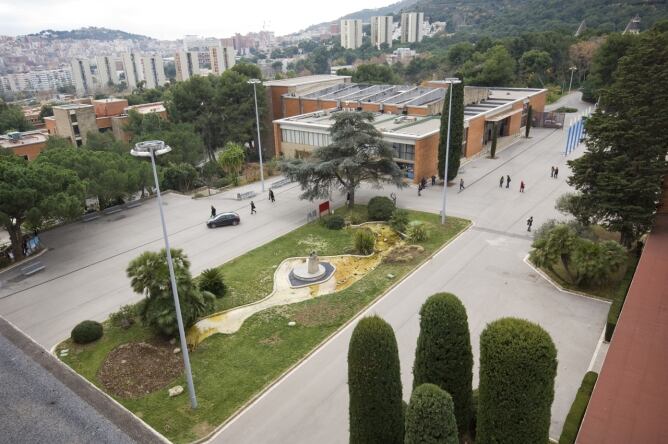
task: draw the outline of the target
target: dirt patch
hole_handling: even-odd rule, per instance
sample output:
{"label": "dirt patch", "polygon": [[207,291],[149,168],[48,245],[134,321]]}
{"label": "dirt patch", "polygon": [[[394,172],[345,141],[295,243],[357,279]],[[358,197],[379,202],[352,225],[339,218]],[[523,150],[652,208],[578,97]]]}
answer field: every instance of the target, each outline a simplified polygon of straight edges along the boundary
{"label": "dirt patch", "polygon": [[260,344],[265,345],[272,346],[277,344],[281,342],[282,340],[278,334],[274,333],[272,336],[262,339],[259,342]]}
{"label": "dirt patch", "polygon": [[424,251],[424,247],[417,245],[399,245],[389,251],[383,259],[384,262],[389,263],[405,263],[410,262],[420,256]]}
{"label": "dirt patch", "polygon": [[123,344],[111,351],[103,363],[98,373],[98,378],[107,391],[119,397],[133,399],[144,396],[165,387],[182,373],[182,359],[180,353],[173,354],[174,347],[167,342],[152,344],[141,342]]}
{"label": "dirt patch", "polygon": [[215,427],[208,423],[209,422],[204,421],[193,426],[192,431],[197,437],[202,437],[206,435],[207,435],[213,431]]}
{"label": "dirt patch", "polygon": [[309,304],[295,312],[293,318],[297,325],[302,325],[308,327],[319,326],[328,324],[339,317],[343,309],[337,305],[326,302],[322,303],[314,304]]}

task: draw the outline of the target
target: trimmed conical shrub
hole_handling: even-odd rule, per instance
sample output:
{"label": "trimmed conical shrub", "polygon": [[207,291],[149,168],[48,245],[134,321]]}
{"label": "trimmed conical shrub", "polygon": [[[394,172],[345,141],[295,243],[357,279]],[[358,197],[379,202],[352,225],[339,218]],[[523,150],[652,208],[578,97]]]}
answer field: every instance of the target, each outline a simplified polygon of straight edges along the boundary
{"label": "trimmed conical shrub", "polygon": [[350,444],[403,444],[404,428],[402,398],[402,388],[397,343],[391,326],[378,316],[363,318],[354,329],[349,345],[348,360],[348,380],[350,400],[349,410]]}
{"label": "trimmed conical shrub", "polygon": [[519,444],[547,443],[549,438],[550,411],[554,395],[554,380],[557,368],[556,349],[552,340],[548,333],[538,325],[525,320],[513,318],[505,318],[490,323],[481,334],[480,343],[480,376],[476,444],[508,443]]}
{"label": "trimmed conical shrub", "polygon": [[455,407],[455,415],[460,433],[464,433],[468,428],[470,421],[472,394],[472,375],[473,361],[466,310],[461,302],[455,295],[448,293],[438,293],[430,297],[423,305],[420,312],[420,328],[413,371],[413,388],[425,383],[434,384],[451,394]]}
{"label": "trimmed conical shrub", "polygon": [[413,391],[406,415],[404,444],[459,444],[457,425],[454,414],[454,406],[451,396],[445,391],[433,384],[422,384]]}

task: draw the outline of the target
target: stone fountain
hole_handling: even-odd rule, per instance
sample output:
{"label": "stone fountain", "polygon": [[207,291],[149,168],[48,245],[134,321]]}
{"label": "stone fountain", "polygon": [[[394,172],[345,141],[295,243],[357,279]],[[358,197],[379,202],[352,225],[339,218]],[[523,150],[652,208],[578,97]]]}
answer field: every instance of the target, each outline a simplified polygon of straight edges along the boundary
{"label": "stone fountain", "polygon": [[327,262],[320,262],[319,258],[315,252],[311,252],[304,265],[303,262],[292,269],[289,275],[291,286],[295,288],[324,282],[331,277],[335,270],[334,266]]}

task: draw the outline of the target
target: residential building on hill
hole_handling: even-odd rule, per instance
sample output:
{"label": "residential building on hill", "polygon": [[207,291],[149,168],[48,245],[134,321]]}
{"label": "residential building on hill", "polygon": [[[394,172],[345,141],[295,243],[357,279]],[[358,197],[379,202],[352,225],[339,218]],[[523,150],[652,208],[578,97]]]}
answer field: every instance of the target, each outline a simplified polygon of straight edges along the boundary
{"label": "residential building on hill", "polygon": [[86,59],[80,58],[76,58],[71,60],[72,76],[73,82],[78,96],[83,96],[90,95],[94,93],[95,88],[89,61]]}
{"label": "residential building on hill", "polygon": [[371,16],[371,44],[378,48],[384,43],[388,44],[391,48],[392,44],[393,26],[393,20],[392,16]]}
{"label": "residential building on hill", "polygon": [[344,20],[341,20],[340,32],[341,44],[342,47],[348,49],[354,49],[358,48],[362,45],[363,35],[362,20],[356,19],[348,19]]}
{"label": "residential building on hill", "polygon": [[402,13],[401,18],[401,43],[412,43],[421,42],[423,37],[423,32],[424,12],[411,12],[409,13]]}
{"label": "residential building on hill", "polygon": [[220,75],[225,71],[232,68],[236,62],[236,56],[235,49],[228,46],[224,46],[219,42],[218,44],[209,47],[209,54],[212,74]]}
{"label": "residential building on hill", "polygon": [[174,59],[176,74],[176,81],[182,81],[187,80],[193,76],[200,74],[200,70],[198,52],[194,51],[187,51],[181,50],[176,53]]}

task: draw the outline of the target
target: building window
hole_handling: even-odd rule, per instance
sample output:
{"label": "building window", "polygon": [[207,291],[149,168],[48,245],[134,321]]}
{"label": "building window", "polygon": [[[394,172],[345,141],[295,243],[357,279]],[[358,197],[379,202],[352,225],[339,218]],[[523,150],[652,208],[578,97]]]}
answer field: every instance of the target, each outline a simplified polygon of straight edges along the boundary
{"label": "building window", "polygon": [[329,145],[331,142],[331,137],[327,134],[308,132],[299,130],[281,129],[281,141],[289,143],[304,145],[320,147]]}
{"label": "building window", "polygon": [[77,115],[73,113],[71,114],[70,115],[70,119],[72,123],[76,123],[78,121],[77,119]]}
{"label": "building window", "polygon": [[395,154],[394,157],[398,159],[410,161],[414,161],[415,155],[415,146],[413,145],[398,143],[393,143],[392,146]]}
{"label": "building window", "polygon": [[76,141],[76,145],[77,147],[81,147],[82,145],[82,141],[81,139],[77,139]]}

